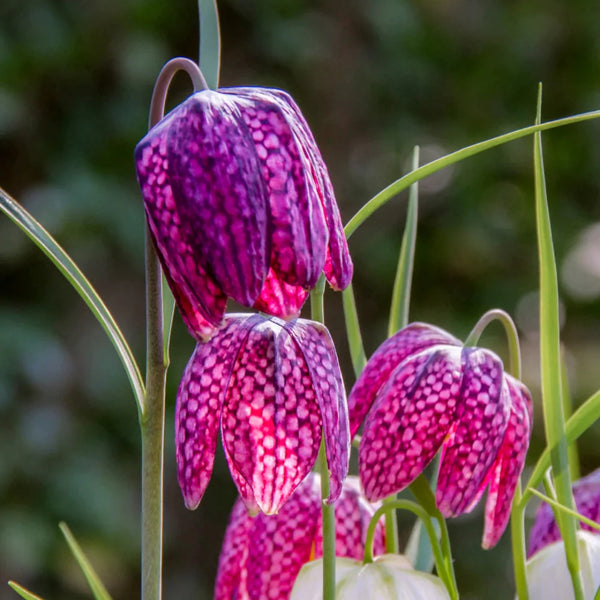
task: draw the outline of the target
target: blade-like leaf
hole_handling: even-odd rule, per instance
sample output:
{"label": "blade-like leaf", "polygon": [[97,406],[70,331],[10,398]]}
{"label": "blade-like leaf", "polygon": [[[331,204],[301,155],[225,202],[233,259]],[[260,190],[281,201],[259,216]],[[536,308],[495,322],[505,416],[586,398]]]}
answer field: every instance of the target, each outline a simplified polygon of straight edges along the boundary
{"label": "blade-like leaf", "polygon": [[367,202],[350,220],[345,227],[345,232],[347,239],[376,211],[400,192],[416,182],[446,167],[482,152],[506,143],[537,132],[593,119],[600,118],[600,110],[584,113],[522,128],[466,147],[447,155],[443,156],[412,171],[390,184]]}
{"label": "blade-like leaf", "polygon": [[[388,330],[388,337],[392,336],[400,329],[408,324],[408,320],[411,290],[417,231],[418,213],[418,181],[411,185],[405,226],[397,268],[392,297]],[[419,157],[419,147],[415,145],[413,156],[413,170],[418,169]]]}
{"label": "blade-like leaf", "polygon": [[29,591],[25,588],[13,581],[9,581],[8,584],[16,593],[26,600],[44,600],[40,596],[36,595]]}
{"label": "blade-like leaf", "polygon": [[0,187],[0,209],[44,252],[83,299],[102,326],[113,344],[128,376],[136,401],[139,414],[142,413],[144,397],[144,383],[134,356],[125,338],[108,309],[94,288],[72,259],[41,224],[15,200]]}
{"label": "blade-like leaf", "polygon": [[208,85],[210,89],[218,89],[219,83],[221,48],[219,18],[216,0],[198,0],[200,28],[199,59],[199,64]]}
{"label": "blade-like leaf", "polygon": [[70,530],[66,523],[60,522],[59,527],[64,536],[71,551],[84,574],[92,592],[96,600],[111,600],[111,597],[97,574]]}
{"label": "blade-like leaf", "polygon": [[[534,168],[536,223],[540,277],[540,360],[543,412],[547,442],[551,449],[551,461],[558,502],[572,511],[575,505],[571,487],[562,393],[563,389],[560,347],[559,306],[557,269],[553,245],[542,151],[541,132],[537,131],[534,135]],[[555,510],[555,515],[565,546],[567,561],[573,582],[574,593],[577,600],[582,599],[582,585],[579,570],[579,560],[576,534],[577,524],[575,520],[565,517],[564,513]],[[537,110],[536,123],[541,123],[541,85],[540,85]]]}
{"label": "blade-like leaf", "polygon": [[364,349],[360,327],[352,285],[351,283],[342,293],[344,317],[345,318],[346,334],[355,376],[358,377],[362,371],[367,361]]}
{"label": "blade-like leaf", "polygon": [[570,509],[535,489],[530,488],[531,493],[550,505],[554,508],[586,524],[592,528],[600,531],[600,523],[588,518],[574,510]]}

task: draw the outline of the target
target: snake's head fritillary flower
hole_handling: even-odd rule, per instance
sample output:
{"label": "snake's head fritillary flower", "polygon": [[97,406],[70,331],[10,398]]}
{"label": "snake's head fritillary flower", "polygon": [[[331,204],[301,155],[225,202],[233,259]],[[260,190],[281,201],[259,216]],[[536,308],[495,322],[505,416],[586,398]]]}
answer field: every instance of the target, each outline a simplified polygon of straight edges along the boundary
{"label": "snake's head fritillary flower", "polygon": [[[551,599],[570,600],[575,600],[571,576],[567,564],[564,542],[560,539],[545,546],[533,556],[527,560],[526,567],[528,590],[528,596],[530,600],[547,600]],[[577,531],[577,538],[581,580],[584,600],[594,600],[597,591],[600,587],[600,536],[593,534],[588,531]]]}
{"label": "snake's head fritillary flower", "polygon": [[[364,564],[360,561],[349,558],[336,558],[336,600],[361,600],[374,599],[399,600],[449,600],[450,596],[441,580],[437,577],[430,574],[415,570],[405,556],[386,554],[376,558],[372,563]],[[307,564],[301,569],[289,600],[323,600],[323,569],[322,560],[316,560]]]}
{"label": "snake's head fritillary flower", "polygon": [[531,398],[524,385],[504,372],[502,360],[489,350],[465,346],[447,332],[427,324],[415,323],[404,328],[381,345],[368,362],[348,398],[351,435],[355,435],[364,419],[364,426],[359,452],[359,471],[367,498],[373,502],[404,489],[419,475],[441,448],[442,453],[436,493],[437,506],[445,517],[457,516],[473,509],[488,485],[490,489],[486,505],[483,546],[487,548],[496,544],[507,525],[514,490],[523,467],[531,430]]}
{"label": "snake's head fritillary flower", "polygon": [[330,502],[340,495],[342,482],[347,473],[350,447],[346,398],[336,353],[328,330],[318,323],[302,319],[290,321],[256,315],[226,315],[223,327],[207,342],[198,344],[184,372],[178,391],[176,411],[176,444],[179,481],[187,508],[197,508],[212,473],[219,426],[229,468],[242,498],[252,511],[259,509],[268,514],[276,513],[310,471],[315,462],[323,436],[331,479]]}
{"label": "snake's head fritillary flower", "polygon": [[197,92],[168,114],[138,143],[135,153],[137,176],[142,191],[149,228],[169,283],[189,331],[199,339],[208,339],[223,317],[227,296],[239,303],[285,319],[297,316],[308,294],[323,271],[333,289],[344,289],[352,278],[352,265],[329,175],[309,127],[295,102],[287,93],[274,89],[242,87]]}
{"label": "snake's head fritillary flower", "polygon": [[[600,524],[600,469],[597,469],[574,483],[572,488],[577,512],[582,515]],[[561,539],[560,533],[551,508],[547,503],[542,503],[537,512],[535,520],[530,532],[528,554],[532,556],[547,545]],[[598,530],[583,522],[579,524],[582,529],[598,534]]]}
{"label": "snake's head fritillary flower", "polygon": [[[303,564],[322,554],[320,477],[312,472],[301,484],[276,516],[259,513],[256,517],[251,517],[242,501],[238,500],[234,506],[224,539],[215,586],[214,600],[283,600],[288,598],[297,575]],[[343,484],[341,494],[335,505],[336,543],[336,555],[358,559],[362,559],[368,525],[377,507],[368,503],[360,493],[358,480],[354,477],[347,477]],[[381,554],[385,551],[384,524],[381,520],[377,526],[374,542],[375,554]]]}

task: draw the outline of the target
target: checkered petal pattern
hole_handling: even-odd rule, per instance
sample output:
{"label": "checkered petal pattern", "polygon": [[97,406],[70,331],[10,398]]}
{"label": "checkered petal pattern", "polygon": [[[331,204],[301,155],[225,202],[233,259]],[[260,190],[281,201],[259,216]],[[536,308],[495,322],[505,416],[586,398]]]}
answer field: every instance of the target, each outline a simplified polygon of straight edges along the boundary
{"label": "checkered petal pattern", "polygon": [[[215,587],[214,600],[287,600],[302,564],[322,555],[320,478],[316,473],[310,473],[287,502],[276,515],[259,514],[255,517],[250,517],[241,499],[235,503],[225,535],[220,557]],[[369,522],[377,507],[367,502],[360,493],[358,480],[349,476],[345,481],[338,501],[335,506],[336,532],[336,555],[359,559],[363,557],[366,532]],[[377,525],[374,549],[376,555],[385,552],[384,525],[383,520]]]}
{"label": "checkered petal pattern", "polygon": [[176,439],[179,483],[187,506],[192,509],[198,506],[211,476],[219,427],[228,464],[239,493],[251,512],[277,513],[310,471],[315,462],[323,435],[329,468],[332,474],[330,501],[334,501],[341,493],[341,483],[348,473],[349,442],[346,399],[336,355],[329,333],[321,324],[301,319],[286,323],[276,317],[245,315],[227,315],[220,331],[205,343],[199,343],[185,371],[179,388],[176,411]]}
{"label": "checkered petal pattern", "polygon": [[349,284],[352,274],[352,264],[328,173],[310,130],[296,104],[284,91],[261,88],[227,88],[217,91],[205,90],[194,94],[172,111],[138,143],[135,153],[136,170],[154,243],[186,325],[197,339],[206,340],[214,333],[223,316],[227,298],[285,319],[297,316],[308,294],[323,271],[334,289],[342,289]]}
{"label": "checkered petal pattern", "polygon": [[440,329],[421,323],[408,325],[381,345],[369,361],[349,395],[348,405],[352,435],[364,423],[359,452],[359,470],[366,497],[373,502],[404,489],[421,473],[441,448],[442,453],[436,492],[436,504],[445,518],[471,511],[488,487],[490,491],[486,508],[483,547],[496,545],[507,524],[514,490],[523,467],[531,431],[531,398],[525,386],[504,373],[501,360],[488,350],[463,346],[458,340]]}

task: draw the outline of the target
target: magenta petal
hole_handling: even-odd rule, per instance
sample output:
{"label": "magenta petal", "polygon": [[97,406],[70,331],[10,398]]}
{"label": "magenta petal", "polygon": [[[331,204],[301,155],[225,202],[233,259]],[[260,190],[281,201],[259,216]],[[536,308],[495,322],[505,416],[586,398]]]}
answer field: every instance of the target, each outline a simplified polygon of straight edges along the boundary
{"label": "magenta petal", "polygon": [[177,109],[177,117],[168,130],[168,166],[174,199],[182,220],[186,220],[194,232],[194,249],[202,265],[215,279],[224,293],[244,305],[251,306],[258,296],[268,269],[270,247],[267,243],[268,214],[267,210],[268,198],[254,144],[234,101],[224,94],[206,90],[193,95]]}
{"label": "magenta petal", "polygon": [[285,92],[277,91],[282,102],[282,108],[287,115],[287,119],[302,151],[307,156],[307,163],[311,166],[313,178],[317,185],[329,235],[327,254],[324,269],[327,280],[335,290],[345,289],[350,283],[353,272],[353,267],[338,207],[335,198],[332,184],[327,169],[311,131],[303,115],[294,100]]}
{"label": "magenta petal", "polygon": [[230,600],[234,598],[247,598],[247,587],[248,571],[247,566],[250,535],[253,527],[253,520],[248,513],[243,502],[237,501],[234,505],[226,531],[220,555],[214,593],[214,600]]}
{"label": "magenta petal", "polygon": [[206,272],[199,263],[192,242],[194,235],[187,220],[182,218],[174,199],[168,175],[167,140],[168,129],[175,116],[169,115],[136,146],[136,168],[138,180],[142,191],[148,223],[158,255],[182,316],[191,334],[200,339],[206,339],[212,334],[221,320],[225,310],[226,299],[218,285]]}
{"label": "magenta petal", "polygon": [[435,455],[452,425],[461,387],[461,348],[439,346],[426,352],[419,353],[403,361],[383,388],[367,417],[359,450],[359,470],[367,499],[372,501],[381,499],[406,487],[419,475]]}
{"label": "magenta petal", "polygon": [[460,341],[438,328],[421,323],[413,323],[402,329],[383,343],[371,357],[351,391],[348,400],[348,406],[351,438],[355,436],[381,387],[401,362],[409,356],[434,345],[445,344],[456,346],[462,346]]}
{"label": "magenta petal", "polygon": [[286,283],[277,276],[272,269],[270,269],[260,294],[253,307],[258,310],[284,319],[295,318],[299,316],[302,307],[309,294],[304,288]]}
{"label": "magenta petal", "polygon": [[305,359],[312,385],[316,393],[316,399],[320,408],[327,461],[331,475],[329,496],[327,500],[330,504],[337,499],[342,489],[342,483],[348,472],[350,447],[350,440],[346,397],[340,369],[334,345],[328,330],[322,324],[302,319],[286,324],[286,328],[296,340],[300,351]]}
{"label": "magenta petal", "polygon": [[178,480],[188,509],[194,509],[198,506],[210,479],[214,461],[218,433],[219,417],[224,398],[227,384],[238,350],[247,331],[249,320],[235,319],[227,321],[223,329],[206,344],[198,344],[184,371],[178,392],[175,419],[176,454],[178,469]]}
{"label": "magenta petal", "polygon": [[310,476],[302,484],[287,503],[281,509],[277,515],[271,516],[260,514],[255,518],[250,539],[247,564],[248,578],[248,598],[257,600],[271,598],[276,600],[288,598],[298,573],[302,565],[310,560],[320,511],[320,498],[315,478]]}
{"label": "magenta petal", "polygon": [[457,408],[456,417],[456,425],[450,438],[444,445],[436,495],[436,502],[444,517],[455,516],[464,512],[473,505],[473,501],[481,494],[481,488],[496,457],[501,446],[508,423],[510,410],[510,398],[507,388],[503,386],[503,366],[501,360],[490,351],[467,347],[463,349],[463,377],[460,403]]}
{"label": "magenta petal", "polygon": [[280,279],[289,284],[310,288],[314,287],[321,272],[326,258],[327,229],[316,186],[311,173],[311,166],[299,147],[297,140],[292,134],[293,125],[287,122],[278,95],[268,90],[257,88],[236,88],[233,92],[237,98],[246,98],[247,102],[238,101],[238,106],[254,142],[269,195],[272,245],[271,266]]}
{"label": "magenta petal", "polygon": [[482,544],[484,548],[491,548],[498,542],[508,523],[514,492],[523,468],[529,442],[531,430],[531,406],[532,402],[528,391],[520,382],[505,374],[505,381],[511,400],[511,408],[509,420],[502,445],[492,468],[493,472],[490,478],[490,488],[485,510],[485,524]]}
{"label": "magenta petal", "polygon": [[231,460],[232,470],[238,472],[252,490],[257,504],[267,514],[276,513],[308,473],[316,460],[321,438],[321,418],[310,375],[302,354],[280,320],[272,317],[255,325],[250,333],[234,367],[222,413],[221,427],[225,450]]}

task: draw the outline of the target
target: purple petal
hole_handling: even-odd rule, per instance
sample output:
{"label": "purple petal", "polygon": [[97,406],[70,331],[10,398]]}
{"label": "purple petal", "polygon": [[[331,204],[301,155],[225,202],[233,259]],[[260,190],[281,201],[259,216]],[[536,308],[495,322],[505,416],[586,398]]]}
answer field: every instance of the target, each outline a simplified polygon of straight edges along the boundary
{"label": "purple petal", "polygon": [[248,598],[258,600],[269,598],[278,600],[288,598],[298,573],[303,564],[311,560],[320,508],[320,498],[316,479],[310,475],[275,516],[259,514],[254,521],[249,543],[249,551],[247,563],[248,579]]}
{"label": "purple petal", "polygon": [[359,471],[367,499],[372,501],[381,499],[406,487],[418,476],[436,454],[453,423],[461,387],[461,349],[453,346],[437,346],[405,359],[394,373],[379,395],[367,417],[359,450]]}
{"label": "purple petal", "polygon": [[321,439],[321,417],[307,365],[295,342],[284,328],[284,322],[275,318],[266,320],[260,316],[261,322],[253,327],[235,364],[223,409],[221,424],[224,446],[234,468],[252,489],[257,505],[267,514],[276,513],[308,473],[315,462]]}
{"label": "purple petal", "polygon": [[327,253],[324,269],[327,280],[335,290],[345,289],[350,283],[353,272],[353,267],[338,207],[335,198],[332,184],[324,161],[308,125],[298,106],[290,96],[281,90],[272,90],[280,96],[288,122],[300,147],[307,158],[307,162],[311,167],[311,171],[318,188],[323,211],[325,215],[329,237]]}
{"label": "purple petal", "polygon": [[160,261],[183,318],[191,334],[200,340],[210,337],[221,320],[225,310],[226,299],[217,283],[209,276],[199,263],[192,241],[194,236],[189,224],[181,215],[177,209],[169,179],[167,153],[167,137],[168,129],[175,117],[172,113],[153,129],[136,147],[136,170],[144,201],[147,220]]}
{"label": "purple petal", "polygon": [[251,306],[258,296],[268,269],[270,250],[267,241],[268,215],[267,208],[268,198],[253,140],[235,104],[226,94],[206,90],[193,95],[177,109],[177,117],[169,127],[167,143],[168,167],[175,202],[182,221],[186,220],[194,232],[193,247],[204,269],[212,275],[224,293],[244,305]]}
{"label": "purple petal", "polygon": [[532,402],[528,391],[522,383],[505,374],[505,385],[508,389],[508,393],[511,399],[511,407],[509,420],[502,445],[492,468],[492,473],[490,479],[490,488],[485,510],[485,525],[482,546],[487,549],[496,545],[505,529],[509,520],[513,496],[522,471],[529,443],[531,428],[531,408]]}
{"label": "purple petal", "polygon": [[351,391],[348,400],[348,406],[351,438],[355,436],[358,430],[381,388],[401,362],[411,355],[438,344],[445,344],[453,346],[462,346],[461,342],[441,329],[422,323],[413,323],[402,329],[383,343],[370,358],[360,376]]}
{"label": "purple petal", "polygon": [[314,390],[322,418],[326,454],[328,466],[331,473],[329,503],[335,501],[341,492],[342,483],[348,472],[350,447],[350,441],[346,397],[340,369],[334,345],[328,330],[322,324],[302,319],[284,325],[298,344],[299,352],[304,356],[312,386]]}
{"label": "purple petal", "polygon": [[307,158],[301,151],[282,110],[280,97],[265,88],[234,88],[222,92],[234,94],[237,99],[244,98],[246,102],[238,100],[238,105],[245,123],[251,133],[261,165],[269,196],[272,234],[271,268],[286,283],[307,288],[314,288],[325,262],[328,234],[317,188]]}
{"label": "purple petal", "polygon": [[501,360],[490,351],[468,347],[463,349],[463,380],[455,418],[456,424],[448,441],[444,444],[436,495],[436,502],[442,514],[446,517],[458,515],[473,507],[473,502],[481,493],[481,489],[501,446],[508,423],[510,410],[510,399],[507,388],[503,387],[503,366]]}
{"label": "purple petal", "polygon": [[304,288],[298,286],[294,286],[284,282],[270,269],[260,294],[254,305],[256,309],[274,316],[286,319],[298,317],[302,307],[309,294]]}
{"label": "purple petal", "polygon": [[253,520],[248,513],[243,502],[238,500],[234,505],[226,531],[219,559],[218,569],[215,583],[214,600],[230,600],[234,598],[244,599],[248,597],[247,586],[248,572],[247,565],[250,536],[253,526]]}
{"label": "purple petal", "polygon": [[237,354],[253,318],[245,318],[228,318],[224,327],[208,343],[198,344],[184,371],[178,392],[175,419],[176,454],[178,469],[178,480],[188,509],[195,509],[200,502],[211,476],[216,448],[219,420],[228,380]]}
{"label": "purple petal", "polygon": [[[600,469],[597,469],[573,484],[573,491],[577,512],[588,518],[600,523]],[[547,545],[561,539],[560,533],[551,508],[548,504],[542,503],[537,512],[534,524],[530,532],[528,556],[531,556]],[[597,530],[584,523],[580,523],[581,528],[598,534]]]}

